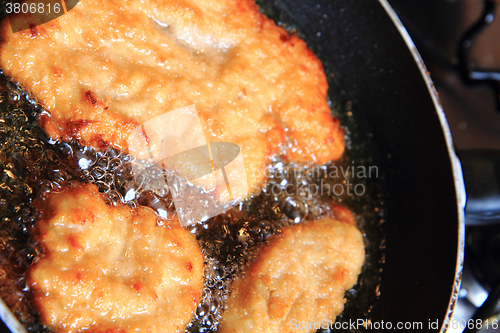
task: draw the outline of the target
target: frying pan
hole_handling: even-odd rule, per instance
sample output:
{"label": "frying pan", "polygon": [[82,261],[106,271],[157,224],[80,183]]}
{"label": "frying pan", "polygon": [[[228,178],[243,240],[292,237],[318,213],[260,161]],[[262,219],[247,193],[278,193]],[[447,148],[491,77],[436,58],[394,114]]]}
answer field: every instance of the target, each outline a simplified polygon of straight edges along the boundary
{"label": "frying pan", "polygon": [[[379,186],[383,195],[386,214],[383,229],[385,236],[385,261],[380,278],[379,296],[370,311],[370,318],[373,323],[391,322],[394,330],[396,323],[421,323],[423,332],[444,332],[447,328],[459,288],[463,254],[463,239],[464,235],[463,212],[465,198],[460,167],[452,146],[451,135],[432,83],[416,49],[404,28],[386,0],[375,1],[349,0],[318,0],[314,1],[280,0],[265,3],[280,17],[294,23],[298,31],[322,61],[331,83],[340,87],[342,98],[350,102],[359,127],[358,131],[368,146],[373,162],[380,170]],[[6,311],[0,311],[2,318],[14,330],[16,324]]]}

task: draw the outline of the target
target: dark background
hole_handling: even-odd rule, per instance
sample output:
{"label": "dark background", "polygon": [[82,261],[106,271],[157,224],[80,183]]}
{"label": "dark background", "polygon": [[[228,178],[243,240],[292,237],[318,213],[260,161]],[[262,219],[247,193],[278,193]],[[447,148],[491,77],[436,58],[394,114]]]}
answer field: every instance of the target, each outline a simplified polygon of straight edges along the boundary
{"label": "dark background", "polygon": [[[457,150],[474,149],[500,149],[500,113],[495,112],[494,93],[490,86],[469,87],[463,84],[455,67],[457,63],[457,53],[460,37],[479,17],[483,8],[483,0],[389,0],[414,41],[430,73],[436,87],[453,136],[454,142]],[[495,20],[474,42],[471,51],[470,68],[475,68],[487,70],[500,70],[500,6],[498,6]]]}

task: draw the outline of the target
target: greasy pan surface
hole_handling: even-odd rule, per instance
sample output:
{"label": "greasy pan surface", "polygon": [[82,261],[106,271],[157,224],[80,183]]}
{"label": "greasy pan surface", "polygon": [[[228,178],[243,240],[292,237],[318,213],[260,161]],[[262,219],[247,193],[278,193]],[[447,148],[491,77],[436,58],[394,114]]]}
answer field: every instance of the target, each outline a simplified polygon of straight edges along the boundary
{"label": "greasy pan surface", "polygon": [[[458,228],[457,204],[451,164],[441,126],[433,103],[419,69],[396,27],[378,1],[334,0],[304,1],[282,0],[273,2],[265,1],[266,13],[286,23],[290,22],[322,61],[332,87],[340,87],[342,102],[349,102],[361,137],[357,139],[366,143],[373,164],[378,167],[380,176],[377,180],[383,195],[385,210],[385,261],[380,279],[380,297],[374,304],[370,314],[371,322],[419,322],[423,324],[423,331],[439,331],[446,316],[455,280],[455,270],[458,251]],[[437,321],[437,329],[430,329],[428,325]],[[355,313],[349,319],[357,320]]]}
{"label": "greasy pan surface", "polygon": [[347,0],[304,2],[289,0],[274,3],[280,11],[292,17],[312,48],[322,61],[328,74],[334,74],[338,85],[344,93],[343,98],[352,101],[352,110],[361,127],[361,132],[371,136],[370,141],[374,162],[385,176],[383,180],[386,210],[386,219],[384,230],[386,239],[385,262],[381,278],[380,297],[372,309],[370,318],[374,322],[389,321],[395,324],[399,322],[422,322],[424,331],[439,331],[430,329],[427,323],[439,320],[440,329],[446,316],[455,280],[459,227],[456,196],[451,163],[440,122],[423,78],[408,48],[392,21],[378,1],[361,1]]}

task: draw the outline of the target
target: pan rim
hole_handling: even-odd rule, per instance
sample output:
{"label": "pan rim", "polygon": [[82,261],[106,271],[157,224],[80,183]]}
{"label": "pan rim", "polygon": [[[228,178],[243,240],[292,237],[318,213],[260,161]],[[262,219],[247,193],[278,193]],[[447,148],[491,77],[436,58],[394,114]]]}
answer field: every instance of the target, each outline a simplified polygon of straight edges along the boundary
{"label": "pan rim", "polygon": [[414,59],[418,67],[426,85],[433,103],[440,122],[451,163],[454,181],[457,204],[458,230],[458,244],[454,283],[447,310],[440,333],[446,332],[450,323],[461,286],[461,279],[463,267],[464,255],[465,229],[464,212],[466,201],[466,194],[461,164],[456,154],[450,129],[437,92],[429,73],[411,37],[396,13],[387,0],[378,0],[394,24],[406,44]]}

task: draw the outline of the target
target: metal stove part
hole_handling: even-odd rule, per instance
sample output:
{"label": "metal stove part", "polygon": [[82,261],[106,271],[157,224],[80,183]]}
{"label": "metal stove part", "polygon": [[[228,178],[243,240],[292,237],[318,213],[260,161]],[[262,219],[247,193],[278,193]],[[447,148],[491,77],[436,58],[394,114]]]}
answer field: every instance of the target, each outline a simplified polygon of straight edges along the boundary
{"label": "metal stove part", "polygon": [[493,88],[494,92],[497,113],[500,112],[500,71],[472,69],[469,63],[470,59],[470,51],[474,45],[474,41],[483,31],[489,27],[494,20],[498,1],[496,0],[484,0],[484,6],[482,14],[479,18],[463,36],[459,43],[458,52],[458,67],[462,79],[467,85],[488,84]]}
{"label": "metal stove part", "polygon": [[492,150],[471,150],[469,151],[461,151],[459,155],[462,165],[465,184],[467,191],[467,204],[465,213],[466,221],[466,225],[480,225],[491,224],[500,222],[500,151]]}
{"label": "metal stove part", "polygon": [[[500,114],[496,112],[495,93],[491,85],[483,83],[471,85],[465,84],[460,75],[457,51],[464,35],[483,14],[483,1],[475,0],[425,0],[417,1],[389,0],[408,30],[430,72],[438,93],[451,130],[456,150],[485,149],[500,149]],[[500,69],[500,20],[496,19],[476,38],[468,51],[467,67],[472,70],[479,68]],[[500,15],[500,6],[496,7],[496,16]]]}

